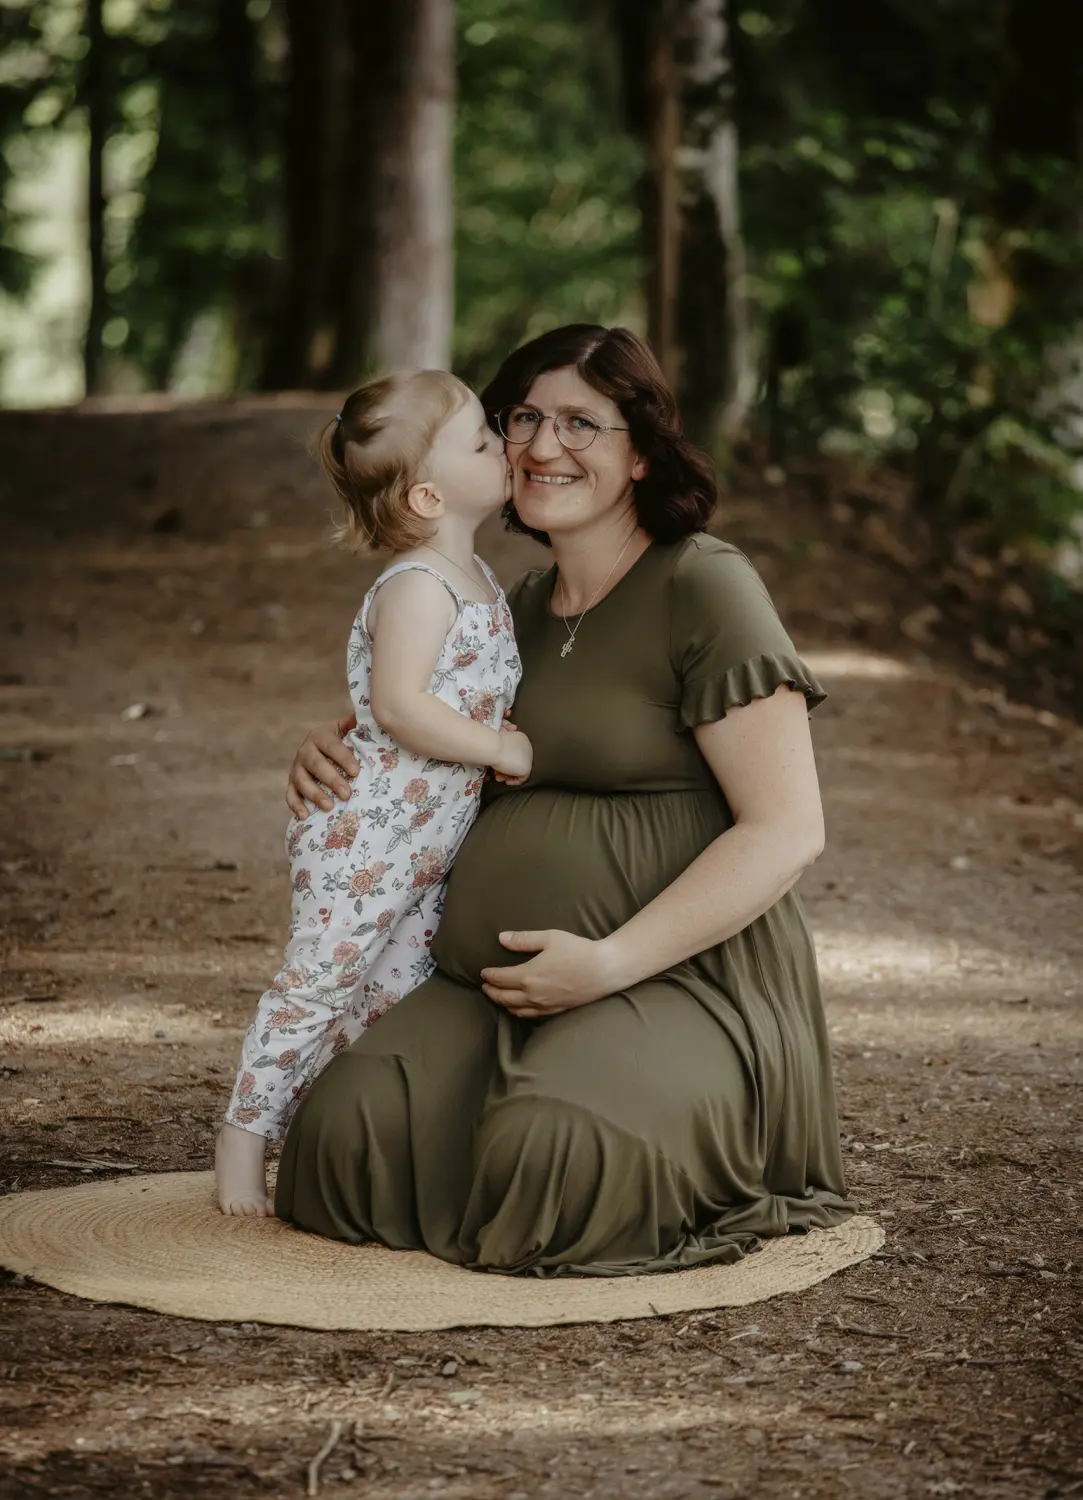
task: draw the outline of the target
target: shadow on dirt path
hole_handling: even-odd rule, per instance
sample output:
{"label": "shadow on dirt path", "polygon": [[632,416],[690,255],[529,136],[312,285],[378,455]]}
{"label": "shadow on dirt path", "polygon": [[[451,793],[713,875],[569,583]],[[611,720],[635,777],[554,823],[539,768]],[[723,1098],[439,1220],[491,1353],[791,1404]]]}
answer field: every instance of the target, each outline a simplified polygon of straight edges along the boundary
{"label": "shadow on dirt path", "polygon": [[[1083,1495],[1080,1398],[1080,1003],[1083,986],[1083,730],[956,677],[907,645],[889,654],[862,646],[854,606],[891,590],[877,563],[852,559],[841,572],[812,515],[784,501],[730,503],[719,530],[751,553],[831,698],[814,719],[829,821],[829,850],[803,883],[824,969],[851,1191],[889,1234],[880,1257],[792,1299],[647,1324],[414,1335],[321,1334],[253,1325],[219,1327],[84,1302],[4,1276],[0,1365],[8,1427],[0,1496],[297,1496],[333,1416],[357,1425],[323,1470],[321,1493],[378,1500],[717,1497],[1023,1497]],[[129,415],[3,417],[7,522],[0,607],[0,794],[3,798],[0,1048],[1,1191],[82,1181],[88,1158],[158,1170],[205,1168],[249,1011],[278,959],[286,922],[283,774],[303,729],[345,704],[343,643],[372,568],[328,551],[321,536],[328,505],[304,451],[317,404],[284,401]],[[493,532],[486,550],[507,581],[535,556],[532,547]]]}

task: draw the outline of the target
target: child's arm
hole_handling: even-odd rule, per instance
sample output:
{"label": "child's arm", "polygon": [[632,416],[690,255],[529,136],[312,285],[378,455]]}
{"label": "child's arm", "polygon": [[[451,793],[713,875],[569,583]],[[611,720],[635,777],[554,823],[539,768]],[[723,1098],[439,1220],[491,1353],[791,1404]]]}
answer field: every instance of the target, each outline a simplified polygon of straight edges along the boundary
{"label": "child's arm", "polygon": [[525,737],[516,732],[503,732],[473,721],[430,693],[430,682],[446,636],[457,614],[446,588],[430,574],[415,570],[398,574],[379,589],[369,610],[368,628],[373,640],[371,708],[377,723],[411,752],[442,761],[492,767],[519,775],[529,770],[529,761],[523,769]]}

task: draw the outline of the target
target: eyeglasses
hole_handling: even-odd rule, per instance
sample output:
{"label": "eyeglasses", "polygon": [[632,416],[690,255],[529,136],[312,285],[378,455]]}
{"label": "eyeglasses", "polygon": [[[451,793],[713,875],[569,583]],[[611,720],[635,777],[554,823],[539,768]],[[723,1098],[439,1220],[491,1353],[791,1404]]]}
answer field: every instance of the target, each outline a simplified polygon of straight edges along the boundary
{"label": "eyeglasses", "polygon": [[496,418],[500,433],[509,444],[522,445],[531,442],[546,420],[552,420],[554,433],[558,441],[566,450],[580,451],[590,446],[600,432],[628,431],[628,427],[621,427],[600,423],[583,412],[565,411],[551,417],[529,406],[517,405],[501,409]]}

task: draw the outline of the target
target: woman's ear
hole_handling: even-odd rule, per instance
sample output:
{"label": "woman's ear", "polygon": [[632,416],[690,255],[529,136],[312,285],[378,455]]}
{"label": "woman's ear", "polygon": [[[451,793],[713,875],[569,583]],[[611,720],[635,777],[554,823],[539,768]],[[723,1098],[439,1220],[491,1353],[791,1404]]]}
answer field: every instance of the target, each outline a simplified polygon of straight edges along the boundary
{"label": "woman's ear", "polygon": [[431,483],[427,481],[414,484],[407,493],[407,504],[410,511],[421,519],[428,521],[438,520],[444,514],[444,501]]}
{"label": "woman's ear", "polygon": [[637,454],[631,472],[631,479],[634,481],[642,480],[648,474],[650,466],[649,461]]}

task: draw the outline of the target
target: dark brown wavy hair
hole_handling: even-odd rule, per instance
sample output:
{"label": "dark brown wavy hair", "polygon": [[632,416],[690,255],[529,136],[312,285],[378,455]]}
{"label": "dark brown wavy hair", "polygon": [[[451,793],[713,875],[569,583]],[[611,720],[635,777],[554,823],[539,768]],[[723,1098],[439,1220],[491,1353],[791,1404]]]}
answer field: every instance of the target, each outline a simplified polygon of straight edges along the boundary
{"label": "dark brown wavy hair", "polygon": [[[506,407],[524,402],[536,377],[561,368],[573,368],[587,384],[617,404],[628,427],[632,447],[649,464],[645,477],[631,482],[639,525],[657,542],[672,542],[704,528],[717,504],[717,487],[711,462],[684,435],[675,399],[658,364],[645,342],[627,329],[577,323],[554,329],[532,340],[509,355],[480,397],[495,431],[497,413]],[[510,500],[502,511],[509,530],[527,534],[548,545],[548,535],[523,525]]]}

